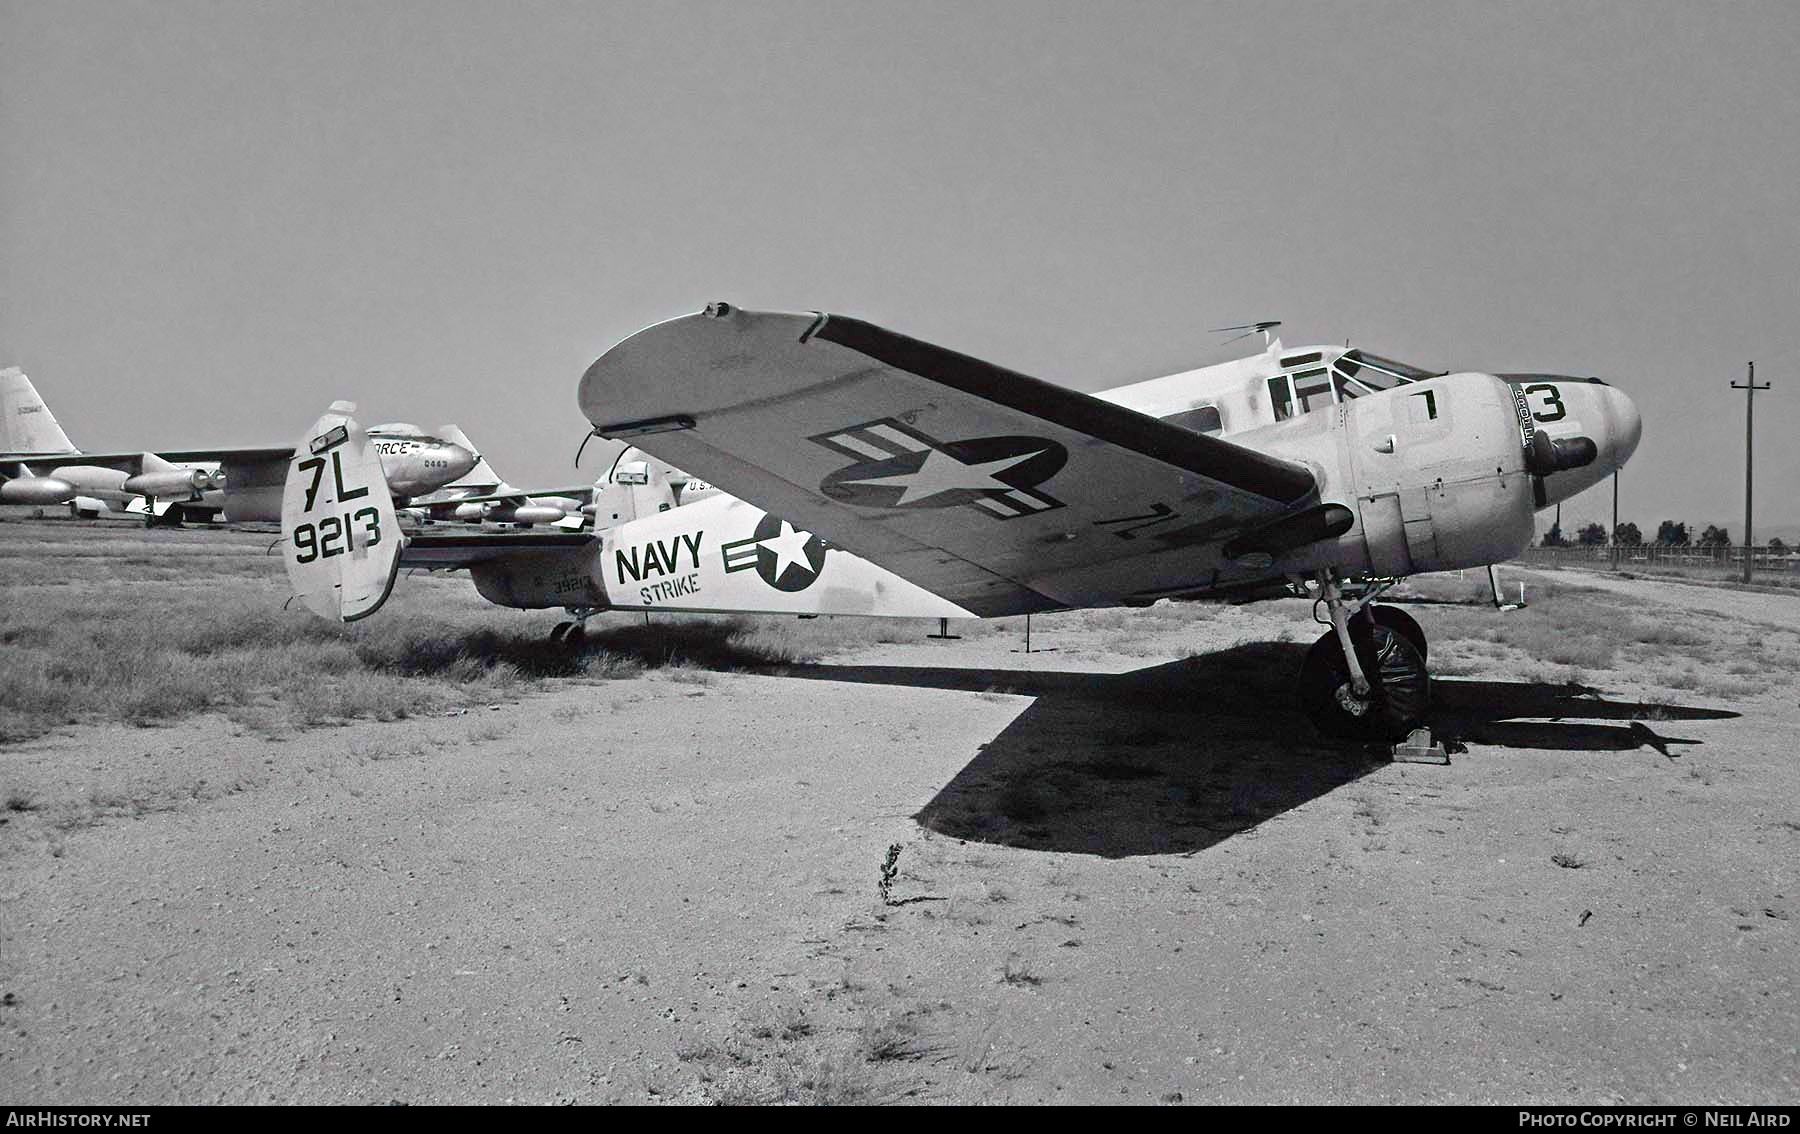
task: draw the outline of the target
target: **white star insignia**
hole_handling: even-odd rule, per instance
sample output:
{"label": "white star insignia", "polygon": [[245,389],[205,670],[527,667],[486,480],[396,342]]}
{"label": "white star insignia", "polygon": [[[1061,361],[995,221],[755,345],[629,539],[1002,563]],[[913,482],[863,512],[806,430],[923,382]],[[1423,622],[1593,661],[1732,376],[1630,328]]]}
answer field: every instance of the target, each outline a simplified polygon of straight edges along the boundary
{"label": "white star insignia", "polygon": [[1041,454],[1044,450],[971,465],[962,462],[940,450],[931,449],[920,467],[914,471],[842,483],[898,487],[904,490],[894,506],[902,506],[946,492],[960,489],[978,491],[1011,491],[1015,487],[997,479],[994,474],[1004,472]]}
{"label": "white star insignia", "polygon": [[806,545],[812,537],[810,533],[795,529],[787,520],[782,520],[780,534],[763,540],[760,546],[771,551],[777,557],[771,578],[779,580],[789,565],[798,565],[809,574],[815,573],[805,551]]}

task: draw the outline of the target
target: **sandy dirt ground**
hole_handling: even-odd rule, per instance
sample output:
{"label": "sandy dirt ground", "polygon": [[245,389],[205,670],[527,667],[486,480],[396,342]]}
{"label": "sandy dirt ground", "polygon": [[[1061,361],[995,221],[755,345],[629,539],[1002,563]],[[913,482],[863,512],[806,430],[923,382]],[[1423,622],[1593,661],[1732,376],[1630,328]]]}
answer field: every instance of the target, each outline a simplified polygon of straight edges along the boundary
{"label": "sandy dirt ground", "polygon": [[[1288,686],[1315,628],[1292,600],[1173,623],[1148,612],[1038,618],[1029,656],[1014,629],[973,641],[892,643],[776,674],[665,670],[617,680],[553,682],[513,703],[394,723],[358,723],[266,738],[213,716],[156,728],[93,724],[0,748],[0,771],[40,802],[0,825],[0,1097],[7,1103],[944,1101],[959,1102],[1794,1102],[1800,1097],[1799,776],[1792,669],[1741,697],[1661,686],[1654,658],[1573,683],[1514,663],[1437,682],[1437,729],[1456,749],[1449,766],[1398,764],[1320,741],[1291,711]],[[1732,594],[1729,630],[1796,652],[1797,597]],[[1634,605],[1688,612],[1693,587],[1617,582]],[[47,821],[57,799],[83,802],[93,821],[60,828]],[[900,848],[886,903],[877,890],[890,846]]]}

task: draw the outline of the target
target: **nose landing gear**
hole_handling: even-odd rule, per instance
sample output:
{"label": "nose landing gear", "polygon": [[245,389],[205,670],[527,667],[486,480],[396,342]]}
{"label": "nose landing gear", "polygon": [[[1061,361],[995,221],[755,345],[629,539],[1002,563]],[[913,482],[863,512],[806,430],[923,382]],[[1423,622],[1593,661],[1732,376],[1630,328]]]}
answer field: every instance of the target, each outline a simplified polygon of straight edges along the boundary
{"label": "nose landing gear", "polygon": [[1319,599],[1327,608],[1332,629],[1312,645],[1302,665],[1300,695],[1306,714],[1323,734],[1343,738],[1390,741],[1403,739],[1422,724],[1429,705],[1429,678],[1425,663],[1425,638],[1416,621],[1399,609],[1374,606],[1373,600],[1382,588],[1371,589],[1355,599],[1346,598],[1337,579],[1321,573]]}

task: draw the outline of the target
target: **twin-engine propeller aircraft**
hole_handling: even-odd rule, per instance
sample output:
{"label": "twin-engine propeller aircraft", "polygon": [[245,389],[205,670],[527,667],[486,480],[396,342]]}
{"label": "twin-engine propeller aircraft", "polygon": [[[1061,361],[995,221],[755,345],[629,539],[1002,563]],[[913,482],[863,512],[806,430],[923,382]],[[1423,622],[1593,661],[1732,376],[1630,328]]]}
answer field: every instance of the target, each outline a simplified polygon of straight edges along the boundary
{"label": "twin-engine propeller aircraft", "polygon": [[[74,514],[93,516],[108,508],[143,516],[148,523],[214,518],[221,513],[232,522],[274,521],[280,519],[280,492],[291,451],[283,447],[84,454],[73,445],[25,374],[17,367],[0,371],[0,504],[68,505]],[[395,423],[369,430],[391,491],[405,498],[427,494],[469,472],[478,459],[453,426],[444,427],[456,440],[427,435],[415,426]]]}
{"label": "twin-engine propeller aircraft", "polygon": [[320,477],[307,449],[359,445],[346,410],[323,418],[296,454],[283,515],[290,575],[312,608],[334,618],[362,617],[379,607],[398,565],[469,566],[482,596],[505,606],[567,608],[579,619],[606,608],[984,617],[1184,599],[1312,596],[1330,626],[1306,655],[1298,691],[1303,708],[1325,733],[1397,739],[1422,722],[1429,701],[1425,635],[1412,617],[1375,599],[1407,574],[1493,564],[1517,556],[1533,535],[1533,512],[1599,482],[1630,458],[1642,429],[1631,400],[1595,378],[1426,371],[1346,348],[1269,346],[1251,357],[1088,396],[840,315],[751,312],[716,303],[701,313],[654,325],[608,350],[583,376],[578,398],[597,435],[628,441],[728,492],[654,514],[634,512],[597,536],[459,534],[377,542],[325,495],[295,495]]}
{"label": "twin-engine propeller aircraft", "polygon": [[578,400],[598,435],[626,439],[982,617],[1182,599],[1311,595],[1331,625],[1307,654],[1298,691],[1307,713],[1325,733],[1393,739],[1420,725],[1429,699],[1425,637],[1413,618],[1375,599],[1407,574],[1494,564],[1517,556],[1533,535],[1533,512],[1597,483],[1625,463],[1640,439],[1640,415],[1626,395],[1594,378],[1425,371],[1340,347],[1285,348],[1273,337],[1260,355],[1087,396],[841,315],[754,312],[723,304],[642,330],[606,352],[583,376]]}

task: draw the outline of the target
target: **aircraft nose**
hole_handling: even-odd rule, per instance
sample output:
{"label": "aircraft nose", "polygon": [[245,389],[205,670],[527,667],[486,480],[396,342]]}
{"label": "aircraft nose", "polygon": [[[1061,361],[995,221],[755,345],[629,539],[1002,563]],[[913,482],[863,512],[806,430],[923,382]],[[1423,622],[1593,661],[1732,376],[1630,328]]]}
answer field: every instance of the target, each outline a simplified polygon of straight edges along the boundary
{"label": "aircraft nose", "polygon": [[444,442],[442,446],[448,468],[454,472],[451,480],[458,479],[472,470],[479,459],[477,454],[465,447],[451,442]]}
{"label": "aircraft nose", "polygon": [[1641,439],[1642,429],[1641,416],[1634,402],[1622,392],[1610,386],[1600,386],[1602,409],[1607,428],[1608,458],[1613,469],[1621,468],[1633,454]]}

